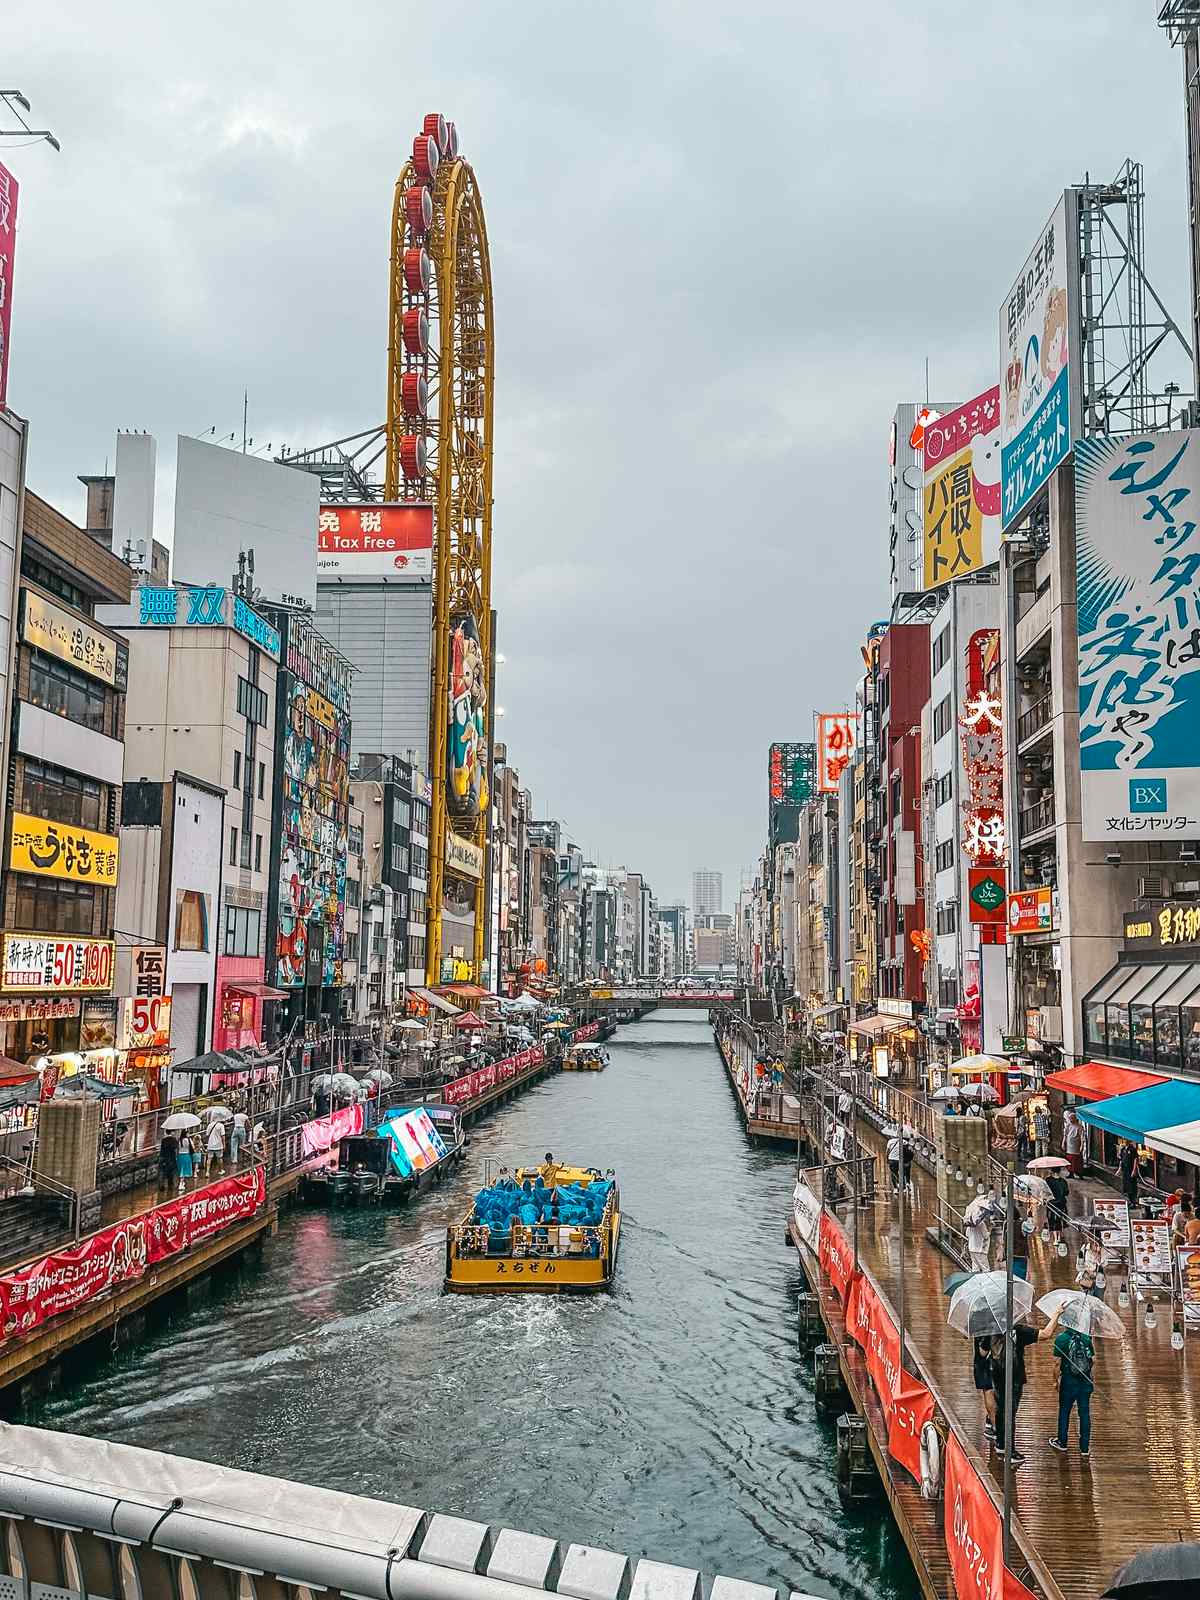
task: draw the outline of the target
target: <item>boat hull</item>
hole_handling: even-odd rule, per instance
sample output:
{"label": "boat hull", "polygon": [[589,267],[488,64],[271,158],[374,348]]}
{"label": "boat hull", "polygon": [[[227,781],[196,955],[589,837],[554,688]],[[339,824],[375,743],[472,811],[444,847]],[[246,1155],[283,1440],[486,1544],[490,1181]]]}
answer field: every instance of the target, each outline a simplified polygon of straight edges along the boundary
{"label": "boat hull", "polygon": [[610,1290],[615,1276],[620,1239],[621,1214],[617,1210],[612,1219],[610,1259],[566,1256],[514,1258],[506,1257],[460,1256],[452,1253],[448,1245],[444,1288],[446,1292],[468,1294],[577,1294],[598,1293]]}

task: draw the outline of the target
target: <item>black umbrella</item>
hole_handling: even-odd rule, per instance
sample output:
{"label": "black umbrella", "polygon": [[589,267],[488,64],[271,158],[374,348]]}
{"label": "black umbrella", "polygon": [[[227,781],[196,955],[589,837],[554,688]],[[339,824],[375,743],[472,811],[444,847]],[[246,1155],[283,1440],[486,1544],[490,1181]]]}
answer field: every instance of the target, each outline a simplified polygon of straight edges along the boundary
{"label": "black umbrella", "polygon": [[1100,1600],[1182,1600],[1200,1593],[1200,1542],[1179,1543],[1153,1545],[1141,1551],[1124,1564]]}

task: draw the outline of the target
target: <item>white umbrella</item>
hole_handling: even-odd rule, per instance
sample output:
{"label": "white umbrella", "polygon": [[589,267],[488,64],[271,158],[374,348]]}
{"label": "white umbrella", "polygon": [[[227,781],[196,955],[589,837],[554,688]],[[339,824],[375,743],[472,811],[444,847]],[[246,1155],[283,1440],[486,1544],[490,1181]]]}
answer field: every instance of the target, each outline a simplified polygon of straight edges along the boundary
{"label": "white umbrella", "polygon": [[1029,1172],[1038,1171],[1053,1171],[1069,1169],[1070,1163],[1065,1157],[1047,1155],[1033,1159],[1027,1164]]}
{"label": "white umbrella", "polygon": [[[951,1299],[948,1316],[948,1324],[969,1338],[1004,1333],[1006,1325],[1007,1277],[1004,1271],[991,1271],[974,1275],[958,1288]],[[1033,1306],[1033,1286],[1024,1280],[1014,1277],[1012,1281],[1014,1322],[1028,1318]]]}
{"label": "white umbrella", "polygon": [[399,1030],[424,1032],[424,1024],[413,1019],[405,1019],[394,1025]]}
{"label": "white umbrella", "polygon": [[194,1128],[200,1126],[200,1117],[191,1113],[179,1112],[167,1117],[162,1126],[165,1131],[175,1132]]}
{"label": "white umbrella", "polygon": [[1031,1172],[1014,1177],[1014,1188],[1020,1197],[1040,1201],[1052,1198],[1052,1191],[1044,1179]]}
{"label": "white umbrella", "polygon": [[933,1093],[930,1097],[931,1102],[951,1101],[959,1098],[961,1091],[956,1085],[946,1085]]}
{"label": "white umbrella", "polygon": [[997,1198],[990,1194],[975,1197],[963,1211],[964,1221],[971,1225],[977,1225],[992,1218],[998,1218],[1003,1215],[1003,1207]]}
{"label": "white umbrella", "polygon": [[225,1105],[218,1104],[206,1107],[201,1111],[201,1116],[218,1120],[232,1120],[234,1113]]}
{"label": "white umbrella", "polygon": [[955,1092],[965,1100],[978,1100],[983,1103],[993,1104],[999,1102],[999,1094],[992,1085],[980,1082],[968,1082]]}
{"label": "white umbrella", "polygon": [[1051,1318],[1062,1307],[1058,1323],[1059,1330],[1077,1331],[1093,1338],[1126,1338],[1127,1330],[1119,1315],[1101,1299],[1077,1289],[1058,1289],[1045,1294],[1038,1302],[1038,1308]]}

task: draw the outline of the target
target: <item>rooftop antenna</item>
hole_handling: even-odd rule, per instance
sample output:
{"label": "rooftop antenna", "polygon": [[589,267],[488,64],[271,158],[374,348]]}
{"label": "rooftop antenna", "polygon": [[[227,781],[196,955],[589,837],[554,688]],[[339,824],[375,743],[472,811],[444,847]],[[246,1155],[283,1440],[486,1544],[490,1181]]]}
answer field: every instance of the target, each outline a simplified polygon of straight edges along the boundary
{"label": "rooftop antenna", "polygon": [[243,429],[242,452],[244,455],[247,450],[248,399],[248,390],[244,389],[243,404]]}
{"label": "rooftop antenna", "polygon": [[928,407],[930,401],[929,361],[928,356],[925,357],[925,402]]}
{"label": "rooftop antenna", "polygon": [[31,109],[29,101],[20,89],[0,89],[0,104],[17,123],[18,127],[0,127],[0,139],[20,139],[27,142],[45,141],[58,153],[61,149],[59,141],[49,129],[31,129],[22,112],[29,113]]}

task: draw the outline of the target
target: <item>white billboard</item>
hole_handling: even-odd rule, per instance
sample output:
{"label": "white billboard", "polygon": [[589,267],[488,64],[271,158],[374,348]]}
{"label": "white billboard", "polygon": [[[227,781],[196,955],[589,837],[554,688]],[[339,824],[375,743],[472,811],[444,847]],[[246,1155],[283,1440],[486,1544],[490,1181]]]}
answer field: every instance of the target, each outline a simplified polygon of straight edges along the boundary
{"label": "white billboard", "polygon": [[1070,189],[1063,194],[1000,309],[1001,392],[1002,522],[1007,529],[1072,449],[1072,442],[1081,432],[1081,407],[1078,215],[1078,196]]}
{"label": "white billboard", "polygon": [[238,568],[239,552],[254,550],[254,583],[268,602],[290,597],[314,604],[316,592],[316,554],[313,535],[318,522],[319,480],[316,475],[180,435],[178,445],[172,573],[175,583],[229,587]]}
{"label": "white billboard", "polygon": [[1200,838],[1200,578],[1190,545],[1200,505],[1200,429],[1148,434],[1092,437],[1075,442],[1077,615],[1082,834],[1084,841],[1156,841]]}

